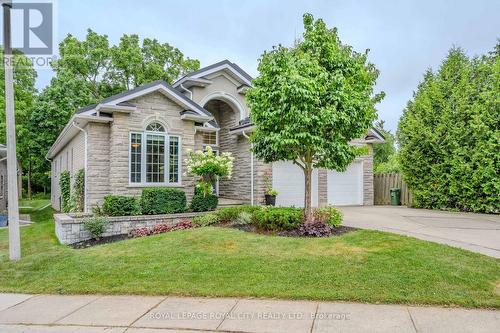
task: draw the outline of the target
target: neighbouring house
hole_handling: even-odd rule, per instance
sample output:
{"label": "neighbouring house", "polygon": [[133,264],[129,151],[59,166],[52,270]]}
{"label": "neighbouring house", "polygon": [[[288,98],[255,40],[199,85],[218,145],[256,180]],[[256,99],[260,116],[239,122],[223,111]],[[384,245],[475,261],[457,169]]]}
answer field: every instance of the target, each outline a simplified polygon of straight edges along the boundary
{"label": "neighbouring house", "polygon": [[[0,213],[6,210],[8,205],[7,186],[7,150],[5,145],[0,144]],[[18,166],[18,177],[17,182],[19,194],[19,199],[21,196],[21,174],[19,171],[20,168]]]}
{"label": "neighbouring house", "polygon": [[[174,187],[184,190],[189,201],[194,192],[195,178],[184,173],[188,148],[194,150],[210,146],[217,152],[231,152],[235,158],[232,179],[220,179],[214,189],[219,196],[257,204],[262,203],[267,179],[278,192],[277,204],[287,206],[303,206],[304,183],[302,171],[290,162],[266,164],[256,159],[250,151],[248,136],[253,129],[249,116],[250,111],[245,101],[245,92],[251,85],[252,77],[234,63],[225,60],[186,75],[171,85],[163,81],[156,81],[104,99],[98,103],[77,110],[48,152],[47,157],[52,163],[52,182],[51,195],[52,205],[56,210],[60,209],[59,174],[66,169],[72,176],[80,169],[85,169],[85,211],[89,210],[102,202],[105,195],[113,194],[138,196],[144,187],[159,186]],[[355,160],[345,173],[315,169],[313,187],[313,205],[335,204],[340,205],[373,205],[373,159],[371,145],[383,141],[383,137],[375,130],[370,130],[365,137],[352,143],[370,146],[370,153]]]}

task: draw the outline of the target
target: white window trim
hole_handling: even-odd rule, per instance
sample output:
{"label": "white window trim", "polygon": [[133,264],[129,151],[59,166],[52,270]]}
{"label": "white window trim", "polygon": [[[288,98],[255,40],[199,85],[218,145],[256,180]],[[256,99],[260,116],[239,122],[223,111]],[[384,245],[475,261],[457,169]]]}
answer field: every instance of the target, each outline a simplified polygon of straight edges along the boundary
{"label": "white window trim", "polygon": [[[129,187],[157,187],[161,186],[168,187],[182,187],[182,137],[174,134],[170,135],[166,132],[156,132],[144,131],[142,132],[132,131],[129,132],[128,151],[128,173]],[[146,154],[147,136],[148,134],[153,135],[163,135],[165,139],[164,169],[165,171],[164,178],[165,182],[146,182]],[[141,182],[132,182],[131,175],[131,139],[133,133],[141,136]],[[178,138],[178,182],[169,182],[170,170],[169,159],[170,157],[170,137],[174,137]]]}
{"label": "white window trim", "polygon": [[[202,132],[202,139],[201,137],[203,147],[209,146],[214,147],[219,147],[219,132],[217,131],[209,131],[205,132]],[[203,142],[205,133],[215,133],[215,137],[216,141],[215,144],[208,144]]]}

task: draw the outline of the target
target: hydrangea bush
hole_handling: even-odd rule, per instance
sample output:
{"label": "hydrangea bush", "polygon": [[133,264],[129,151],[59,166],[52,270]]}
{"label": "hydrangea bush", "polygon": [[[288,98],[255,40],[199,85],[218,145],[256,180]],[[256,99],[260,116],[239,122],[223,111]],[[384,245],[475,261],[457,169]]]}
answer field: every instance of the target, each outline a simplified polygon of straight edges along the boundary
{"label": "hydrangea bush", "polygon": [[200,150],[194,151],[188,151],[188,157],[185,161],[187,168],[187,173],[201,177],[200,178],[200,185],[198,186],[202,191],[204,196],[211,194],[211,184],[216,181],[217,177],[225,177],[230,179],[232,174],[234,157],[229,153],[225,152],[220,155],[216,155],[210,146],[206,146],[205,151]]}

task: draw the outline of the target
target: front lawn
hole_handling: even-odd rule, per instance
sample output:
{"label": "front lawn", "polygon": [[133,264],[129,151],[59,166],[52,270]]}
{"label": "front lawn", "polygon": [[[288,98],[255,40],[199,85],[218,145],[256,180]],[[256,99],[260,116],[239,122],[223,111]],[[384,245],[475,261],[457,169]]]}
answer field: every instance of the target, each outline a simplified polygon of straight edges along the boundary
{"label": "front lawn", "polygon": [[8,292],[79,294],[97,293],[102,294],[165,294],[211,296],[242,296],[326,300],[340,300],[379,303],[432,304],[500,308],[500,260],[442,245],[386,233],[371,231],[357,231],[338,237],[317,239],[289,238],[260,235],[227,228],[212,227],[178,231],[77,250],[58,244],[53,231],[52,211],[50,207],[32,214],[34,225],[22,228],[23,259],[17,263],[8,262],[7,231],[0,229],[0,291]]}
{"label": "front lawn", "polygon": [[31,211],[35,210],[40,209],[50,204],[50,199],[41,198],[39,199],[35,199],[31,200],[25,199],[19,200],[19,206],[22,214],[26,211],[28,213]]}

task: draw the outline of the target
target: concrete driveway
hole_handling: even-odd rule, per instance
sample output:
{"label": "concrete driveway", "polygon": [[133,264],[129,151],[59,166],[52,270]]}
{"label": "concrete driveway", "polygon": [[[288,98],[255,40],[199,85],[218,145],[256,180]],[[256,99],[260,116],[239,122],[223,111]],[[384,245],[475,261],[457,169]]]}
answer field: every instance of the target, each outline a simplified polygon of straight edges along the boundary
{"label": "concrete driveway", "polygon": [[380,230],[410,236],[421,239],[458,247],[490,256],[500,258],[500,215],[446,212],[422,209],[415,209],[404,207],[382,206],[351,206],[340,208],[344,214],[344,225],[366,229]]}

